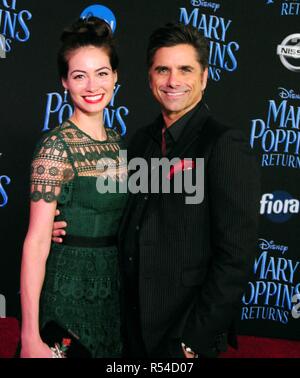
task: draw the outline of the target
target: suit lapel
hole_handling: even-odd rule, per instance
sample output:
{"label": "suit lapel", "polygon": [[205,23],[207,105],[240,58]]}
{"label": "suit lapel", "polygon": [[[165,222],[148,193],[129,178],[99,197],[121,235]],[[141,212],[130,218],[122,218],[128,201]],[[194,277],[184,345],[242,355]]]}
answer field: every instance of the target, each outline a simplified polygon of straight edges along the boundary
{"label": "suit lapel", "polygon": [[169,158],[171,159],[175,157],[183,158],[185,154],[189,147],[199,135],[203,128],[203,127],[210,115],[207,105],[203,103],[195,112],[195,113],[186,125],[182,134],[177,142],[176,141],[175,147],[171,153]]}
{"label": "suit lapel", "polygon": [[[159,122],[161,122],[161,116],[156,119],[154,123],[150,125],[146,128],[145,132],[148,136],[147,140],[148,142],[144,151],[143,154],[139,154],[141,158],[145,159],[148,163],[148,167],[151,167],[150,160],[153,154],[154,144],[154,139],[158,139],[158,135],[157,131],[159,127]],[[125,226],[128,222],[133,204],[137,197],[138,196],[133,194],[129,193],[128,199],[126,204],[120,224],[118,232],[118,236],[119,242],[123,236],[123,231]],[[138,154],[133,154],[136,155]]]}

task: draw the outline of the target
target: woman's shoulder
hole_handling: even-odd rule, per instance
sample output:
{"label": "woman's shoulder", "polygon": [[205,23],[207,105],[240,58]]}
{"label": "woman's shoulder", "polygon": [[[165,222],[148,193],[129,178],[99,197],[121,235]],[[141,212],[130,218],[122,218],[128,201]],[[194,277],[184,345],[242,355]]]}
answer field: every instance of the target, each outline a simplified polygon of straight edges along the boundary
{"label": "woman's shoulder", "polygon": [[73,128],[71,123],[67,121],[65,121],[44,134],[42,138],[40,139],[40,143],[46,143],[49,141],[57,141],[64,142],[68,143],[68,142],[76,137],[76,132],[77,130]]}
{"label": "woman's shoulder", "polygon": [[66,143],[76,140],[74,139],[82,138],[82,134],[78,129],[74,127],[72,123],[67,120],[68,121],[65,121],[61,124],[55,128],[53,129],[53,133],[59,137],[59,138],[64,140]]}
{"label": "woman's shoulder", "polygon": [[46,132],[42,136],[38,141],[34,152],[34,156],[41,154],[49,154],[49,155],[58,153],[57,152],[62,152],[66,150],[66,144],[68,144],[68,138],[73,137],[73,131],[71,127],[68,122],[63,122],[63,123]]}
{"label": "woman's shoulder", "polygon": [[[68,121],[66,121],[44,134],[39,143],[39,145],[49,144],[54,143],[63,143],[69,146],[77,143],[81,144],[87,140],[86,135],[80,131],[77,127],[74,127],[72,123]],[[112,143],[123,143],[123,138],[120,133],[116,130],[110,128],[106,128],[107,138],[107,142]],[[89,138],[87,142],[90,142]]]}

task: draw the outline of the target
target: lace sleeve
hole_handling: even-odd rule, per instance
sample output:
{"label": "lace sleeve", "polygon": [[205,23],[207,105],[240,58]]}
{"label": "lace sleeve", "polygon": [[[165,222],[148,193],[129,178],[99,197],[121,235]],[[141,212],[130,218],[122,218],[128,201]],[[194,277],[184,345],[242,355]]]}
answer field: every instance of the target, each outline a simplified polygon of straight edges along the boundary
{"label": "lace sleeve", "polygon": [[50,135],[41,141],[37,147],[32,163],[31,172],[31,199],[36,202],[42,199],[49,203],[58,199],[61,191],[62,184],[71,181],[75,175],[71,164],[68,159],[68,156],[64,142],[56,135]]}

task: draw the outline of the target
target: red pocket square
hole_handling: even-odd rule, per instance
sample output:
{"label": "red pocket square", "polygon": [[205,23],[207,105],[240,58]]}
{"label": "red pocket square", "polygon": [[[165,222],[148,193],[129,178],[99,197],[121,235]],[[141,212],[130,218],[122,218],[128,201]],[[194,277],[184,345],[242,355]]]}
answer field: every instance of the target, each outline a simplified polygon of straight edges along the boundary
{"label": "red pocket square", "polygon": [[179,172],[186,170],[189,170],[195,168],[195,163],[193,160],[189,159],[184,159],[179,161],[175,164],[171,166],[170,171],[167,176],[167,179],[170,180]]}

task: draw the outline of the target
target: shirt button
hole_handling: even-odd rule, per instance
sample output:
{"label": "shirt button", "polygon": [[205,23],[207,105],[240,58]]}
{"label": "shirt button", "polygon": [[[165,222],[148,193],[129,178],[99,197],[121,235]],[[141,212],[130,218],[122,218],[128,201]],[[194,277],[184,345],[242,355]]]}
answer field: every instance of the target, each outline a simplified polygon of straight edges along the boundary
{"label": "shirt button", "polygon": [[149,200],[148,199],[148,195],[145,195],[144,198],[145,201]]}
{"label": "shirt button", "polygon": [[137,308],[138,307],[134,306],[132,307],[135,312],[137,309]]}
{"label": "shirt button", "polygon": [[128,259],[131,263],[133,261],[133,257],[130,256]]}
{"label": "shirt button", "polygon": [[137,224],[136,229],[137,232],[138,230],[139,232],[140,228]]}

